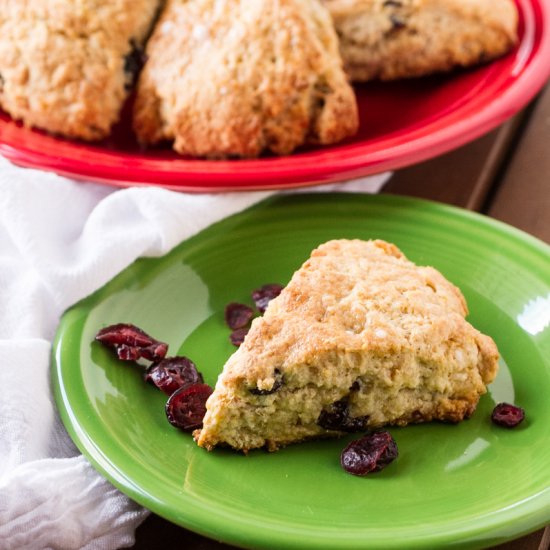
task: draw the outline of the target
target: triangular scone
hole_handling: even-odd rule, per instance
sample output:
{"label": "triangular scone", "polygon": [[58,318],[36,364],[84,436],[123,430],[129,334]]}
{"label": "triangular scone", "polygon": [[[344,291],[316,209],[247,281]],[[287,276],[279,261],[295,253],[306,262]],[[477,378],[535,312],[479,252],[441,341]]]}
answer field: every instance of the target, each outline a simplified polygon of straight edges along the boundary
{"label": "triangular scone", "polygon": [[450,70],[456,67],[466,67],[493,59],[509,51],[517,42],[518,13],[514,0],[322,0],[331,12],[340,41],[340,48],[346,69],[352,80],[361,81],[376,79],[388,80],[397,78],[412,77]]}
{"label": "triangular scone", "polygon": [[112,0],[100,2],[96,0],[0,0],[0,107],[15,119],[20,120],[27,126],[40,128],[56,134],[87,140],[99,140],[109,135],[112,127],[119,119],[124,102],[129,94],[140,64],[141,50],[156,17],[161,0]]}
{"label": "triangular scone", "polygon": [[243,450],[266,446],[271,451],[282,445],[314,437],[321,437],[386,425],[403,425],[434,420],[457,422],[471,415],[486,387],[496,376],[498,352],[492,339],[482,334],[464,320],[468,310],[461,292],[433,268],[415,266],[393,245],[382,241],[336,240],[321,245],[295,274],[280,296],[271,301],[263,317],[255,319],[243,344],[228,360],[209,400],[202,430],[194,434],[199,445],[211,449],[219,444]]}
{"label": "triangular scone", "polygon": [[147,60],[139,81],[134,114],[134,128],[140,141],[147,144],[174,139],[174,149],[183,154],[211,157],[255,157],[265,150],[285,155],[304,143],[334,143],[357,132],[358,116],[355,96],[342,67],[337,38],[327,9],[316,0],[168,0],[146,50]]}

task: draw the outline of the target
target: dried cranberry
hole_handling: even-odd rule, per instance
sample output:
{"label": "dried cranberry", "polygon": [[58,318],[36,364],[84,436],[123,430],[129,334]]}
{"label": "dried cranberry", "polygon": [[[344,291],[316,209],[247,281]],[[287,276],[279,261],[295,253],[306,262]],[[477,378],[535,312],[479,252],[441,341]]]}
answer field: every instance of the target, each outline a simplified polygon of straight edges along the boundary
{"label": "dried cranberry", "polygon": [[329,409],[323,409],[318,417],[317,424],[323,428],[335,431],[353,432],[362,431],[366,429],[369,418],[368,416],[352,417],[349,414],[349,408],[346,400],[342,399],[330,405]]}
{"label": "dried cranberry", "polygon": [[392,29],[394,30],[398,30],[402,29],[406,27],[406,23],[405,20],[397,15],[390,15],[390,21],[392,24]]}
{"label": "dried cranberry", "polygon": [[283,383],[283,375],[279,369],[274,369],[274,382],[273,386],[269,389],[260,389],[256,387],[250,388],[248,391],[254,395],[269,395],[276,392],[282,387]]}
{"label": "dried cranberry", "polygon": [[137,327],[131,324],[120,323],[103,328],[96,334],[96,340],[109,347],[115,350],[120,360],[134,361],[142,358],[154,361],[158,361],[164,358],[168,349],[168,345],[153,338]]}
{"label": "dried cranberry", "polygon": [[348,416],[347,408],[347,404],[343,399],[332,404],[329,409],[323,409],[318,417],[317,424],[322,427],[329,430],[339,430],[342,425],[344,424]]}
{"label": "dried cranberry", "polygon": [[363,476],[371,472],[377,472],[381,470],[391,463],[398,455],[398,449],[395,441],[389,432],[385,431],[370,433],[360,439],[352,441],[341,453],[340,462],[345,471],[354,475]]}
{"label": "dried cranberry", "polygon": [[253,291],[252,294],[252,298],[257,308],[260,313],[264,313],[270,301],[275,298],[280,294],[283,289],[283,286],[276,284],[266,284],[260,288]]}
{"label": "dried cranberry", "polygon": [[225,307],[225,323],[233,330],[234,330],[246,327],[250,322],[254,316],[254,310],[250,307],[243,304],[232,302]]}
{"label": "dried cranberry", "polygon": [[203,377],[198,371],[194,363],[187,357],[180,356],[176,357],[166,358],[161,361],[150,366],[147,370],[144,376],[145,381],[152,384],[168,395],[170,395],[180,388],[203,382]]}
{"label": "dried cranberry", "polygon": [[249,330],[246,326],[245,328],[242,328],[234,330],[230,335],[230,340],[233,345],[237,347],[241,345],[243,343],[246,336]]}
{"label": "dried cranberry", "polygon": [[129,42],[131,48],[129,53],[124,56],[124,65],[123,69],[126,75],[125,90],[128,91],[132,88],[137,75],[140,71],[146,61],[146,57],[143,50],[132,37]]}
{"label": "dried cranberry", "polygon": [[508,428],[514,428],[524,420],[525,414],[524,409],[508,403],[498,403],[493,410],[491,418],[494,424]]}
{"label": "dried cranberry", "polygon": [[190,386],[181,388],[175,391],[169,398],[165,409],[168,420],[172,425],[184,431],[189,432],[202,427],[203,418],[206,412],[206,402],[208,398],[214,390],[207,384],[195,384]]}

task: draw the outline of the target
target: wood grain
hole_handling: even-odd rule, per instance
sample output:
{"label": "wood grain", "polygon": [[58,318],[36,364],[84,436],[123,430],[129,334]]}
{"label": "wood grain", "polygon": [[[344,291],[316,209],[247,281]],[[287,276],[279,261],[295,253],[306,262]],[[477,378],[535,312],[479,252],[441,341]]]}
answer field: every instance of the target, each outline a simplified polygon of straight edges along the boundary
{"label": "wood grain", "polygon": [[477,211],[481,210],[507,160],[510,149],[515,140],[527,113],[523,112],[480,139],[434,159],[406,168],[395,173],[383,189],[384,193],[404,195],[437,201]]}
{"label": "wood grain", "polygon": [[509,165],[496,190],[493,199],[485,210],[490,216],[506,222],[550,243],[550,87],[549,85],[536,104],[528,123],[510,157]]}

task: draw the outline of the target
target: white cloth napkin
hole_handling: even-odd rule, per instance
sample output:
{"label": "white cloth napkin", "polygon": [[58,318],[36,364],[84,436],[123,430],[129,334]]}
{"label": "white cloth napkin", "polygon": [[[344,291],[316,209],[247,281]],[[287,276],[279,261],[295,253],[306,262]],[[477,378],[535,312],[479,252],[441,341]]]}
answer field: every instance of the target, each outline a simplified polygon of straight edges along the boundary
{"label": "white cloth napkin", "polygon": [[[257,192],[193,195],[178,193],[154,187],[145,187],[120,190],[97,184],[77,182],[49,173],[19,168],[0,158],[0,549],[114,549],[133,545],[135,528],[149,513],[123,495],[97,473],[75,447],[60,422],[50,388],[50,346],[59,320],[64,310],[102,286],[139,256],[162,256],[180,242],[216,221],[248,207],[274,192]],[[343,184],[318,187],[308,191],[344,191],[377,192],[388,177],[388,173]]]}

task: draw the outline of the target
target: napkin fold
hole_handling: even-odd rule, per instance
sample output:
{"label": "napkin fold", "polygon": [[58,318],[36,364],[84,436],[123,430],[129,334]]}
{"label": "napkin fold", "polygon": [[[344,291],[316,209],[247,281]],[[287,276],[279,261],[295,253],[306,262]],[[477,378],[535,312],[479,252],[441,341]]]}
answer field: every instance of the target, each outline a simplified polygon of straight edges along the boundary
{"label": "napkin fold", "polygon": [[[273,195],[274,191],[192,195],[174,192],[156,187],[120,189],[97,184],[78,182],[49,173],[16,167],[0,157],[0,549],[113,549],[132,546],[136,528],[149,513],[122,494],[96,472],[73,444],[60,421],[53,398],[50,381],[51,342],[62,313],[69,307],[101,287],[138,257],[163,255],[180,242],[215,222]],[[305,191],[338,191],[377,192],[388,178],[389,173],[344,183],[312,188]]]}

